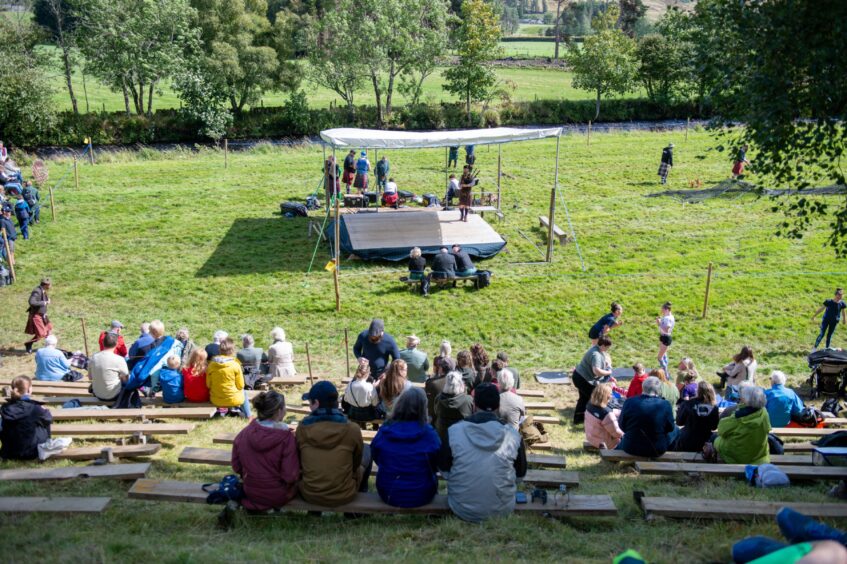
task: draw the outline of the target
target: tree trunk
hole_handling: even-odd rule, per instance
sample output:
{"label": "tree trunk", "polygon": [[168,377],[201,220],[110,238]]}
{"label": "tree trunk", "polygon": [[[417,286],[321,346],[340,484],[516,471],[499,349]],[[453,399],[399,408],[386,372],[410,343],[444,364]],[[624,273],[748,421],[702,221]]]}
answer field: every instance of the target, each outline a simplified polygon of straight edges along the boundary
{"label": "tree trunk", "polygon": [[81,74],[82,78],[82,82],[85,100],[86,108],[86,113],[90,113],[89,101],[87,93],[87,88],[85,75],[84,70],[84,66]]}
{"label": "tree trunk", "polygon": [[371,73],[372,82],[374,90],[377,115],[376,113],[377,125],[378,127],[382,127],[383,123],[383,117],[381,95],[381,90],[380,90],[378,77],[375,71],[372,68]]}
{"label": "tree trunk", "polygon": [[156,82],[155,80],[150,83],[149,88],[148,96],[147,113],[148,118],[152,118],[152,109],[153,95],[154,87]]}
{"label": "tree trunk", "polygon": [[132,96],[133,104],[138,115],[143,114],[143,103],[140,103],[141,96],[143,96],[143,91],[140,95],[138,92],[137,85],[130,80],[128,83],[129,90]]}
{"label": "tree trunk", "polygon": [[561,36],[560,32],[561,12],[561,7],[563,0],[557,0],[557,8],[555,28],[555,43],[554,60],[559,61]]}
{"label": "tree trunk", "polygon": [[123,95],[125,106],[125,112],[127,117],[131,116],[131,111],[129,99],[129,95],[127,85],[125,79],[122,79],[122,87]]}
{"label": "tree trunk", "polygon": [[240,107],[239,102],[231,92],[228,96],[231,106],[232,111],[236,115],[240,115]]}
{"label": "tree trunk", "polygon": [[389,73],[389,80],[386,93],[385,113],[387,118],[390,118],[392,111],[392,99],[395,79],[396,75],[395,66],[395,62],[393,59],[390,64]]}
{"label": "tree trunk", "polygon": [[600,113],[601,89],[597,88],[596,105],[596,111],[594,119],[595,123]]}
{"label": "tree trunk", "polygon": [[71,99],[73,111],[75,115],[79,114],[77,99],[74,92],[72,82],[72,71],[69,53],[69,47],[60,39],[62,43],[61,47],[62,49],[62,56],[68,93]]}
{"label": "tree trunk", "polygon": [[468,124],[470,128],[472,124],[471,117],[471,90],[469,85],[466,91],[466,109]]}

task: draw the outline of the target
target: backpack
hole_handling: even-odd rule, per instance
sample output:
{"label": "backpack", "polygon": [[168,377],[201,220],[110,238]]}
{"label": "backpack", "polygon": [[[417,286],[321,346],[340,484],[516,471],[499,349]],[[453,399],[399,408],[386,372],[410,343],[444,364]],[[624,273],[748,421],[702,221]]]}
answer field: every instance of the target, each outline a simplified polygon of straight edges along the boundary
{"label": "backpack", "polygon": [[784,443],[781,438],[770,432],[767,437],[768,446],[770,455],[784,455]]}
{"label": "backpack", "polygon": [[317,210],[320,208],[320,204],[316,196],[308,196],[306,199],[306,203],[305,205],[307,210]]}
{"label": "backpack", "polygon": [[491,272],[486,270],[481,270],[477,272],[477,277],[476,288],[481,289],[490,286]]}
{"label": "backpack", "polygon": [[438,197],[434,194],[424,194],[423,197],[424,204],[428,207],[435,207],[439,206],[439,201]]}
{"label": "backpack", "polygon": [[203,484],[202,488],[208,495],[206,499],[207,504],[225,504],[229,501],[240,501],[243,497],[243,485],[238,475],[230,474],[221,479],[219,483],[213,483]]}
{"label": "backpack", "polygon": [[549,438],[542,424],[537,422],[534,422],[532,417],[529,413],[519,426],[519,432],[526,446],[530,446],[535,444],[548,442]]}
{"label": "backpack", "polygon": [[299,216],[304,217],[308,217],[307,209],[306,205],[296,202],[289,202],[291,201],[280,204],[281,213],[284,217],[291,218]]}
{"label": "backpack", "polygon": [[847,406],[836,398],[832,397],[824,401],[821,408],[821,412],[827,412],[831,413],[835,416],[838,417],[840,413],[844,411]]}
{"label": "backpack", "polygon": [[823,437],[817,441],[811,443],[819,447],[847,447],[847,431],[839,431]]}
{"label": "backpack", "polygon": [[24,200],[30,207],[34,207],[36,202],[34,195],[31,188],[27,187],[22,190],[22,196]]}
{"label": "backpack", "polygon": [[805,407],[802,411],[791,418],[792,422],[802,427],[813,428],[823,427],[824,419],[821,411],[814,407]]}
{"label": "backpack", "polygon": [[748,483],[752,486],[764,488],[790,486],[790,481],[787,475],[780,469],[776,466],[768,463],[757,466],[747,465],[745,469],[745,473]]}

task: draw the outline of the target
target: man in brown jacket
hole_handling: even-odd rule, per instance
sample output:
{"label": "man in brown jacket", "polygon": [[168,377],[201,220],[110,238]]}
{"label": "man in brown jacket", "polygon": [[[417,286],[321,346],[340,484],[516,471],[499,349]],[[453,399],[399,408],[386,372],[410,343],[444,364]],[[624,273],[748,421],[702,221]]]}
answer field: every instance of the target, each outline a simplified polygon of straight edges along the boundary
{"label": "man in brown jacket", "polygon": [[25,343],[26,353],[32,353],[33,344],[49,335],[52,331],[53,327],[47,316],[47,307],[51,303],[48,293],[51,287],[51,278],[43,278],[39,286],[32,290],[31,294],[28,301],[28,318],[24,333],[34,336]]}
{"label": "man in brown jacket", "polygon": [[302,399],[310,401],[311,415],[305,418],[297,428],[296,437],[301,463],[301,480],[299,486],[301,497],[308,502],[329,507],[336,507],[353,501],[358,492],[366,492],[371,469],[370,447],[364,445],[360,427],[349,420],[338,408],[338,393],[335,385],[328,381],[318,381]]}

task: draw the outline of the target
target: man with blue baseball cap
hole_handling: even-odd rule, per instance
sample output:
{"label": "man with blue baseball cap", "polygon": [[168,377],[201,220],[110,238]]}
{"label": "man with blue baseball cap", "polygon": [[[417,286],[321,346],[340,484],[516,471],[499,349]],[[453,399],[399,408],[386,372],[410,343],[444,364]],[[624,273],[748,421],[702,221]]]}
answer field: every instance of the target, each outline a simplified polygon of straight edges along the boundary
{"label": "man with blue baseball cap", "polygon": [[331,507],[347,504],[354,500],[358,492],[366,492],[372,464],[369,445],[364,446],[360,426],[349,421],[338,407],[338,392],[335,385],[328,381],[318,381],[301,397],[310,403],[311,414],[305,418],[297,428],[296,433],[302,472],[299,484],[301,497],[311,503]]}

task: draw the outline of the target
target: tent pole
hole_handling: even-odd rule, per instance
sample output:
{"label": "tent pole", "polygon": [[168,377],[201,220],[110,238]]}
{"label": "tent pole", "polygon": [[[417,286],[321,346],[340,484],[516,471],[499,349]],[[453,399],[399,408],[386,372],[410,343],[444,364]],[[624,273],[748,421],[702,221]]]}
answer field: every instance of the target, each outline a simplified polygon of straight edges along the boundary
{"label": "tent pole", "polygon": [[[339,275],[340,265],[340,226],[339,217],[340,213],[339,206],[339,198],[340,194],[336,194],[334,200],[335,220],[334,225],[335,267],[333,270],[334,285],[336,301],[336,311],[341,312]],[[335,168],[333,165],[333,194],[335,185]],[[335,148],[333,145],[333,157],[335,157]]]}
{"label": "tent pole", "polygon": [[[445,176],[444,180],[445,194],[448,189],[449,177],[448,179],[449,172],[449,147],[445,147]],[[447,205],[445,201],[445,206]]]}
{"label": "tent pole", "polygon": [[[331,201],[329,196],[331,192],[329,187],[326,186],[326,179],[329,174],[329,170],[327,170],[327,163],[326,144],[322,142],[323,156],[323,163],[322,165],[324,169],[324,181],[323,181],[325,193],[325,200],[327,207],[329,206]],[[334,171],[332,175],[334,177]],[[334,182],[333,185],[334,188]]]}
{"label": "tent pole", "polygon": [[501,206],[500,202],[501,200],[501,185],[502,169],[501,165],[502,161],[502,144],[498,144],[498,155],[497,190],[497,209],[498,213],[501,212]]}
{"label": "tent pole", "polygon": [[548,263],[553,261],[553,230],[555,222],[554,216],[558,184],[559,168],[559,156],[560,136],[557,136],[556,147],[555,172],[554,177],[554,186],[551,192],[551,200],[549,213],[548,238],[548,242],[546,260]]}

